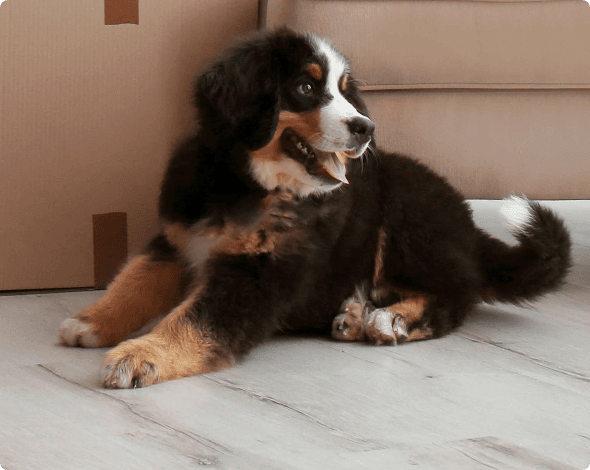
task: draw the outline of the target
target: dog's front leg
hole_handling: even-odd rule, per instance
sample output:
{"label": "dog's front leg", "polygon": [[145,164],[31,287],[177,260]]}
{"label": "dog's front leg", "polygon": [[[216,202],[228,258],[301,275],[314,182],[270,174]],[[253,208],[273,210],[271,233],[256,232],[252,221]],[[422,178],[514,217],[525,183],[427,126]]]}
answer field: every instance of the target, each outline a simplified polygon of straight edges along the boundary
{"label": "dog's front leg", "polygon": [[292,309],[301,297],[303,273],[302,258],[298,256],[284,257],[279,261],[268,255],[226,255],[211,259],[202,278],[203,282],[148,335],[121,343],[108,353],[103,363],[103,385],[110,388],[127,388],[142,387],[161,382],[208,372],[224,369],[234,364],[254,346],[263,341],[278,329],[280,317]]}
{"label": "dog's front leg", "polygon": [[187,299],[177,307],[150,333],[139,338],[123,342],[108,353],[103,362],[103,385],[109,388],[136,388],[188,376],[224,369],[236,362],[235,356],[229,349],[221,344],[218,338],[206,325],[196,322],[191,312],[197,307],[200,289],[195,289]]}

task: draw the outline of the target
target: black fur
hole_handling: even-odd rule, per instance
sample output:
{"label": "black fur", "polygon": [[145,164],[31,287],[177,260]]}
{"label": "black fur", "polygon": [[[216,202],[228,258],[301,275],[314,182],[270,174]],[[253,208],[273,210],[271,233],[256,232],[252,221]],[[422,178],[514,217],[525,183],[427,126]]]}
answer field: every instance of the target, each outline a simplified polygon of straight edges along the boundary
{"label": "black fur", "polygon": [[[373,278],[379,229],[385,230],[387,243],[384,250],[385,278],[392,286],[435,295],[436,299],[428,308],[423,321],[439,336],[460,325],[470,309],[490,292],[486,299],[521,303],[559,287],[570,265],[570,240],[563,223],[547,209],[533,203],[534,220],[529,230],[519,235],[519,245],[512,248],[476,228],[464,198],[442,178],[412,158],[380,151],[380,156],[350,161],[346,170],[349,183],[324,196],[295,197],[283,207],[295,214],[290,226],[277,225],[273,230],[299,233],[298,250],[260,254],[223,254],[209,259],[204,269],[206,284],[190,315],[191,321],[214,336],[227,349],[238,356],[280,329],[319,329],[328,333],[333,319],[344,299],[352,295],[356,286]],[[195,135],[181,143],[172,158],[163,181],[159,209],[163,221],[191,225],[206,218],[216,224],[246,225],[261,214],[263,199],[271,194],[254,179],[248,168],[250,152],[266,145],[275,134],[279,111],[304,112],[322,105],[322,97],[307,102],[292,93],[300,69],[315,53],[305,37],[284,29],[250,38],[219,58],[196,82],[195,101],[200,121]],[[344,95],[362,114],[368,114],[354,81],[350,80]],[[176,252],[160,240],[152,243],[163,256],[176,256]]]}
{"label": "black fur", "polygon": [[480,263],[485,275],[485,284],[496,292],[496,300],[518,304],[531,301],[561,286],[571,265],[571,240],[563,221],[547,208],[531,200],[532,220],[524,231],[516,235],[519,244],[515,246],[508,246],[480,230]]}

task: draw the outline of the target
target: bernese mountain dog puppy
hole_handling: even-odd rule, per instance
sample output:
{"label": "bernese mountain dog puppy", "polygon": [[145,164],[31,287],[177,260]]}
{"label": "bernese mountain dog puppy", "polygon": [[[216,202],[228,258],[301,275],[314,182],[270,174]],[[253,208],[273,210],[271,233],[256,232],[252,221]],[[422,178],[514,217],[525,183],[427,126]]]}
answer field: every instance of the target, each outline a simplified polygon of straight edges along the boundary
{"label": "bernese mountain dog puppy", "polygon": [[[283,29],[258,34],[239,43],[213,62],[197,79],[195,94],[198,122],[197,130],[175,149],[163,179],[159,207],[161,230],[142,254],[130,260],[97,303],[62,323],[59,333],[63,345],[97,347],[118,345],[105,356],[103,386],[115,388],[139,387],[230,367],[255,346],[279,330],[312,330],[330,332],[337,340],[365,340],[384,345],[439,337],[458,327],[478,301],[524,303],[560,287],[570,267],[570,237],[562,221],[549,210],[520,196],[506,199],[503,215],[518,242],[511,247],[476,227],[466,200],[442,178],[412,158],[376,150],[372,123],[346,59],[327,39]],[[132,333],[162,315],[166,315],[149,334],[129,340]]]}

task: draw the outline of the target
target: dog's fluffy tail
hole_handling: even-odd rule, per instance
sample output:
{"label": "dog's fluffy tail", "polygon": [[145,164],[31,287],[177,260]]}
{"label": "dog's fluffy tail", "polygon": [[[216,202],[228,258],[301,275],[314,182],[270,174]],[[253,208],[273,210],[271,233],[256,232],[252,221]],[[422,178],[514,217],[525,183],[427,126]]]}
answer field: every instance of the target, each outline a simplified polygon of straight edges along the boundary
{"label": "dog's fluffy tail", "polygon": [[571,265],[571,241],[569,233],[563,221],[551,210],[523,197],[512,196],[505,199],[501,210],[505,227],[517,238],[518,244],[511,246],[493,237],[481,230],[480,243],[481,265],[485,282],[482,297],[484,301],[491,302],[498,301],[518,304],[533,300],[560,287],[563,283]]}

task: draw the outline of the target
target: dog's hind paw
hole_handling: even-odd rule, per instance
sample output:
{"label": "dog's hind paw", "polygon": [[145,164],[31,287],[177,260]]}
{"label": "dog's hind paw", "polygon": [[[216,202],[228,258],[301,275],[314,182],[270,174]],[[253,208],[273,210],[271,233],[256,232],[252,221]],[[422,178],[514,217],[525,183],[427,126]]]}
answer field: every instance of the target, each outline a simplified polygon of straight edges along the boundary
{"label": "dog's hind paw", "polygon": [[332,326],[332,337],[339,341],[361,341],[365,339],[362,322],[360,319],[356,319],[347,313],[341,313],[334,318]]}
{"label": "dog's hind paw", "polygon": [[340,313],[334,318],[332,325],[332,337],[337,340],[342,341],[362,341],[366,339],[365,328],[366,319],[369,313],[375,308],[371,302],[367,300],[361,290],[357,289],[356,293],[344,301],[340,309]]}
{"label": "dog's hind paw", "polygon": [[94,330],[94,325],[76,317],[72,317],[63,321],[58,331],[60,343],[67,346],[77,346],[89,348],[101,347],[101,338]]}
{"label": "dog's hind paw", "polygon": [[365,329],[368,340],[378,345],[389,344],[395,345],[406,340],[408,333],[406,321],[403,316],[385,309],[377,309],[370,313],[365,322]]}

